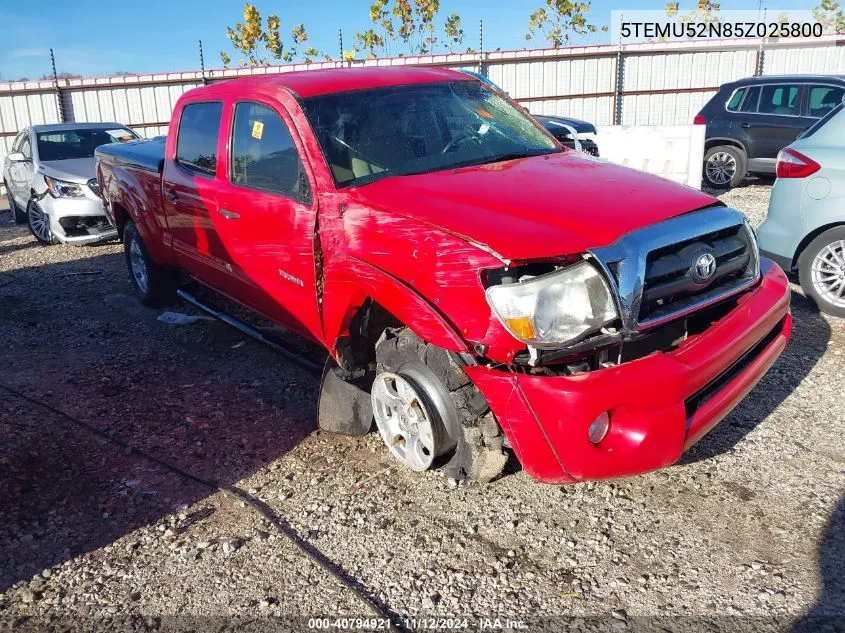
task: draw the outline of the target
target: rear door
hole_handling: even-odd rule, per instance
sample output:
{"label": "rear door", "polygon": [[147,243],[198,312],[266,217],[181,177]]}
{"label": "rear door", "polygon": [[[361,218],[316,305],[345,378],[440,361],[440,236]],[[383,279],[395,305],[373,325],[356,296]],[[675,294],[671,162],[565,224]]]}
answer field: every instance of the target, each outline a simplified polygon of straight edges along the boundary
{"label": "rear door", "polygon": [[258,97],[254,100],[240,100],[232,104],[229,149],[225,189],[220,202],[225,205],[225,219],[219,226],[224,240],[230,247],[236,268],[244,273],[252,307],[267,316],[302,335],[322,341],[322,330],[317,300],[314,252],[316,206],[311,176],[304,162],[302,145],[288,112],[274,99]]}
{"label": "rear door", "polygon": [[166,160],[162,182],[164,208],[176,258],[182,268],[208,285],[226,294],[233,294],[236,289],[233,280],[233,266],[229,249],[219,234],[218,225],[222,219],[219,202],[223,184],[218,176],[223,170],[221,155],[225,155],[225,136],[221,134],[221,123],[224,106],[222,100],[185,103],[180,113],[173,160]]}
{"label": "rear door", "polygon": [[797,138],[799,134],[811,124],[811,120],[804,116],[802,106],[805,86],[798,83],[761,84],[756,112],[752,111],[753,103],[748,103],[748,115],[739,125],[746,130],[748,141],[749,170],[764,173],[774,173],[777,153]]}

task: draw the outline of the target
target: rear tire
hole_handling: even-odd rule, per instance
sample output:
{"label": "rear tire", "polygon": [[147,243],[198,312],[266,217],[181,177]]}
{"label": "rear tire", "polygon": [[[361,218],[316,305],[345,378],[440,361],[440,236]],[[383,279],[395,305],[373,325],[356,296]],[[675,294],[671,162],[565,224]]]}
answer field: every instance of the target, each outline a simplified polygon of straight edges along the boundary
{"label": "rear tire", "polygon": [[814,301],[822,312],[833,316],[845,318],[845,226],[840,226],[828,230],[818,236],[804,249],[799,258],[799,280],[804,293]]}
{"label": "rear tire", "polygon": [[704,159],[703,178],[706,185],[714,189],[730,189],[742,184],[747,174],[747,160],[744,152],[736,147],[728,145],[718,145],[710,148],[706,151]]}
{"label": "rear tire", "polygon": [[127,220],[124,230],[123,238],[125,255],[131,281],[142,304],[152,307],[162,306],[171,304],[175,301],[179,278],[178,271],[158,264],[151,258],[134,223]]}
{"label": "rear tire", "polygon": [[26,223],[26,212],[19,207],[15,202],[12,195],[8,184],[4,180],[4,185],[9,208],[12,218],[15,224],[21,224]]}
{"label": "rear tire", "polygon": [[[376,345],[377,371],[373,391],[376,395],[373,400],[377,426],[391,453],[408,467],[417,470],[424,470],[435,463],[435,458],[449,459],[442,468],[447,475],[459,480],[468,479],[487,483],[502,473],[508,457],[502,450],[504,437],[484,398],[457,362],[452,354],[441,348],[424,342],[406,328],[388,329]],[[434,456],[423,469],[421,463],[406,463],[391,446],[391,439],[385,429],[384,419],[379,420],[376,386],[383,380],[392,380],[396,375],[411,387],[423,405],[432,426]]]}

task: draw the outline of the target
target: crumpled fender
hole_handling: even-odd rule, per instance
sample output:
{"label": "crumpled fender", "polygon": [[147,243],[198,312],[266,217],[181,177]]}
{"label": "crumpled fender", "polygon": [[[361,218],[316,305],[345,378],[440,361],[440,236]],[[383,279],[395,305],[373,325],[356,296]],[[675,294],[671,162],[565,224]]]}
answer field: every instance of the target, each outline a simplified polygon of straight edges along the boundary
{"label": "crumpled fender", "polygon": [[405,324],[423,340],[448,350],[458,352],[467,351],[468,347],[454,326],[431,304],[411,287],[388,273],[368,263],[353,257],[332,258],[330,267],[325,270],[326,283],[323,292],[323,320],[326,345],[334,356],[337,338],[348,333],[349,324],[356,311],[369,297]]}

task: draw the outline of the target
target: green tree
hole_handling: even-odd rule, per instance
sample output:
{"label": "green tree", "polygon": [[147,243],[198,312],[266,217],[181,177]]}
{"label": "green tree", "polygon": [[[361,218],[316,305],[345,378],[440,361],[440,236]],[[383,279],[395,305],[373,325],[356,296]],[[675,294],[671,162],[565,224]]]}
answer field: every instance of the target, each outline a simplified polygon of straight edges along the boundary
{"label": "green tree", "polygon": [[[356,34],[355,51],[366,51],[372,57],[382,54],[389,55],[398,49],[413,55],[427,54],[435,50],[439,41],[437,23],[440,11],[440,0],[372,0],[369,17],[373,27]],[[447,45],[450,49],[462,43],[464,34],[461,25],[461,17],[456,13],[452,13],[445,20],[443,31]]]}
{"label": "green tree", "polygon": [[569,0],[545,0],[546,6],[538,9],[530,15],[526,40],[532,40],[537,32],[541,33],[549,43],[556,48],[563,46],[569,43],[572,34],[581,36],[594,33],[600,30],[607,31],[607,26],[597,26],[589,21],[590,2],[573,2]]}
{"label": "green tree", "polygon": [[[256,7],[250,3],[245,3],[242,22],[238,23],[234,27],[227,27],[226,36],[231,42],[236,53],[243,57],[237,61],[240,66],[266,65],[279,62],[288,63],[293,62],[299,55],[299,47],[309,40],[304,24],[293,25],[290,32],[290,43],[286,44],[281,37],[281,21],[277,14],[269,14],[265,23]],[[303,52],[303,57],[306,62],[321,54],[316,48],[308,47]],[[224,66],[228,67],[233,61],[227,52],[221,51],[220,56]]]}
{"label": "green tree", "polygon": [[[696,8],[680,16],[683,23],[714,23],[719,21],[720,4],[712,2],[711,0],[699,0]],[[668,2],[666,5],[666,12],[667,16],[672,17],[679,16],[681,11],[679,2]]]}
{"label": "green tree", "polygon": [[825,33],[845,33],[845,14],[841,8],[839,0],[821,0],[821,3],[813,9],[813,15],[816,22],[822,24]]}

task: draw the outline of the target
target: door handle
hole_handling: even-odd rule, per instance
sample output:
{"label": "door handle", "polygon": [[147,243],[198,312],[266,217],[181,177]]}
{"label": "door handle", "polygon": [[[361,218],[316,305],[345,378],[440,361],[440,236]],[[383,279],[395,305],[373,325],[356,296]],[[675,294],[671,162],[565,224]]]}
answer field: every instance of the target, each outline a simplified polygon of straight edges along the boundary
{"label": "door handle", "polygon": [[169,189],[166,193],[167,198],[173,203],[176,203],[178,200],[178,196],[174,191],[170,190]]}
{"label": "door handle", "polygon": [[747,129],[754,127],[751,125],[753,124],[746,122],[744,122],[740,124],[740,127]]}
{"label": "door handle", "polygon": [[227,210],[223,208],[219,208],[219,212],[224,218],[231,219],[240,219],[240,214],[233,212]]}

